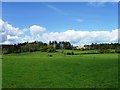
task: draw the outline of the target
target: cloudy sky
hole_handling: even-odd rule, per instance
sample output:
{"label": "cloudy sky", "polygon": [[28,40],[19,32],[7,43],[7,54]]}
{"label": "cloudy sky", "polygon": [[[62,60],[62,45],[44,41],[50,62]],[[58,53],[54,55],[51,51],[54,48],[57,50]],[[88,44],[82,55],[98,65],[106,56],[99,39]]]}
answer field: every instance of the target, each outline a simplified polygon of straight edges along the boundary
{"label": "cloudy sky", "polygon": [[3,2],[2,5],[2,19],[0,19],[0,32],[1,30],[0,36],[3,38],[0,41],[3,44],[14,44],[16,43],[30,41],[28,42],[35,41],[35,40],[40,41],[47,42],[51,40],[64,41],[69,41],[74,45],[81,45],[95,43],[104,43],[117,42],[118,40],[118,3],[108,2],[110,3],[100,2],[102,3],[88,2],[84,3],[82,2],[76,3],[78,2],[55,2],[45,2],[47,3],[39,2],[34,3],[32,2]]}

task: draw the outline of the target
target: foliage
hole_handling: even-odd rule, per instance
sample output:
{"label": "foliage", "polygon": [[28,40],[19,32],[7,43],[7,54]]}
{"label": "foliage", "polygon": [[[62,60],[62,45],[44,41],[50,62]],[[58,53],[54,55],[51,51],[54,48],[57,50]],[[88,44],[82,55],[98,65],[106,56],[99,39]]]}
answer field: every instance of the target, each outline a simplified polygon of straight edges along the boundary
{"label": "foliage", "polygon": [[115,48],[120,46],[120,43],[104,43],[96,44],[98,43],[93,43],[90,45],[84,45],[84,47],[86,47],[88,49],[93,50],[102,48],[107,49],[115,49]]}
{"label": "foliage", "polygon": [[115,48],[115,52],[118,53],[120,53],[120,46],[119,46]]}
{"label": "foliage", "polygon": [[72,52],[68,52],[65,54],[70,55],[74,55],[74,54],[73,50]]}
{"label": "foliage", "polygon": [[56,50],[52,45],[48,45],[48,47],[47,51],[50,52],[56,52]]}
{"label": "foliage", "polygon": [[45,52],[47,52],[48,48],[47,46],[42,46],[41,48],[40,46],[40,51]]}
{"label": "foliage", "polygon": [[110,53],[110,50],[105,48],[100,48],[99,51],[99,53],[103,53],[102,54],[106,53]]}
{"label": "foliage", "polygon": [[50,40],[49,44],[41,42],[33,41],[35,42],[27,43],[29,42],[14,44],[16,45],[1,45],[3,46],[2,49],[4,54],[14,53],[29,52],[41,51],[44,52],[54,52],[57,50],[55,49],[60,49],[60,45],[63,44],[64,44],[64,48],[67,49],[72,49],[72,44],[71,46],[70,42],[65,42],[63,41],[58,43],[57,41],[53,41],[51,42]]}
{"label": "foliage", "polygon": [[47,55],[50,57],[54,56],[50,54],[51,55]]}
{"label": "foliage", "polygon": [[[50,41],[48,44],[46,43],[36,41],[32,42],[28,43],[29,42],[15,44],[13,45],[2,45],[2,50],[3,52],[1,53],[6,54],[14,53],[29,52],[41,51],[44,52],[54,52],[58,49],[61,49],[63,54],[64,52],[64,50],[76,50],[76,48],[72,45],[70,44],[72,43],[65,41],[67,42],[63,41],[58,42],[56,41]],[[104,43],[99,43],[101,44],[94,43],[96,44],[92,43],[91,45],[84,45],[85,48],[81,49],[82,51],[91,50],[98,50],[99,52],[100,53],[120,53],[120,43],[110,43],[112,44]],[[111,49],[114,51],[111,52],[110,48]]]}

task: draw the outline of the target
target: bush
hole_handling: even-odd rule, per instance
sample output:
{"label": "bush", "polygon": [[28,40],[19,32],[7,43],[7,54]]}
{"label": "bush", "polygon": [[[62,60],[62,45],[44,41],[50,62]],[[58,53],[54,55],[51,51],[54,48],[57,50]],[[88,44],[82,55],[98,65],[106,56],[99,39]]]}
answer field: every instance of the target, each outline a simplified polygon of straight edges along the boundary
{"label": "bush", "polygon": [[99,49],[99,53],[103,54],[106,53],[110,53],[110,50],[108,49]]}
{"label": "bush", "polygon": [[55,48],[53,46],[49,45],[47,51],[50,52],[56,52]]}
{"label": "bush", "polygon": [[120,49],[118,48],[119,49],[115,49],[116,54],[117,53],[120,53]]}
{"label": "bush", "polygon": [[74,55],[74,52],[68,52],[65,54],[70,55]]}
{"label": "bush", "polygon": [[48,49],[47,46],[44,46],[40,48],[40,51],[45,52],[47,52]]}
{"label": "bush", "polygon": [[29,52],[34,52],[34,50],[32,49],[30,49]]}
{"label": "bush", "polygon": [[52,57],[54,55],[49,55],[47,56]]}
{"label": "bush", "polygon": [[74,52],[70,53],[73,55],[74,55]]}
{"label": "bush", "polygon": [[55,52],[55,49],[51,48],[51,50],[49,47],[47,51],[50,52]]}
{"label": "bush", "polygon": [[65,53],[68,55],[71,55],[71,53],[69,52]]}
{"label": "bush", "polygon": [[80,53],[83,54],[101,54],[97,52],[86,52],[84,53]]}

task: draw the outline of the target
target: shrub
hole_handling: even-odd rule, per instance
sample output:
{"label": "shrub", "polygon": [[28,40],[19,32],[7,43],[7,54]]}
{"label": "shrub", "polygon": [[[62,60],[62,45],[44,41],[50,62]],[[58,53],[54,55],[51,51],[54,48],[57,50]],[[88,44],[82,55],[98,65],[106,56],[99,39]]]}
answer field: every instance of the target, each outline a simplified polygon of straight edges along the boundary
{"label": "shrub", "polygon": [[110,50],[108,49],[99,49],[99,53],[103,53],[102,54],[106,53],[110,53]]}
{"label": "shrub", "polygon": [[40,48],[40,51],[45,52],[47,52],[48,49],[47,46],[44,46]]}
{"label": "shrub", "polygon": [[49,45],[47,51],[50,52],[55,52],[56,51],[54,47],[51,45]]}
{"label": "shrub", "polygon": [[74,55],[74,52],[70,53],[73,55]]}
{"label": "shrub", "polygon": [[74,55],[74,52],[68,52],[65,54],[70,55]]}
{"label": "shrub", "polygon": [[118,48],[116,48],[115,51],[116,53],[120,53],[120,49]]}
{"label": "shrub", "polygon": [[49,55],[47,56],[52,57],[54,55]]}
{"label": "shrub", "polygon": [[69,52],[65,53],[68,55],[71,55],[71,53]]}

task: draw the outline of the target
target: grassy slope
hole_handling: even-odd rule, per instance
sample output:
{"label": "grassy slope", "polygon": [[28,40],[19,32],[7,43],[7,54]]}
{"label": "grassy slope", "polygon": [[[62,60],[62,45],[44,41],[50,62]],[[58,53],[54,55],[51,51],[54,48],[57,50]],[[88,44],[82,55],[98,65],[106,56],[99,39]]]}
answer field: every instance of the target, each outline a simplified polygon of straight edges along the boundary
{"label": "grassy slope", "polygon": [[15,88],[22,87],[27,88],[25,87],[34,88],[38,87],[43,88],[57,88],[65,88],[69,87],[71,88],[75,87],[86,88],[95,88],[93,87],[102,88],[110,87],[112,88],[117,87],[117,80],[118,76],[117,67],[118,55],[116,54],[96,54],[82,55],[66,56],[60,55],[60,53],[59,52],[55,53],[51,53],[53,54],[53,57],[48,57],[48,53],[44,52],[35,52],[31,53],[15,54],[7,55],[3,55],[3,87]]}
{"label": "grassy slope", "polygon": [[0,90],[2,87],[2,55],[0,55]]}

